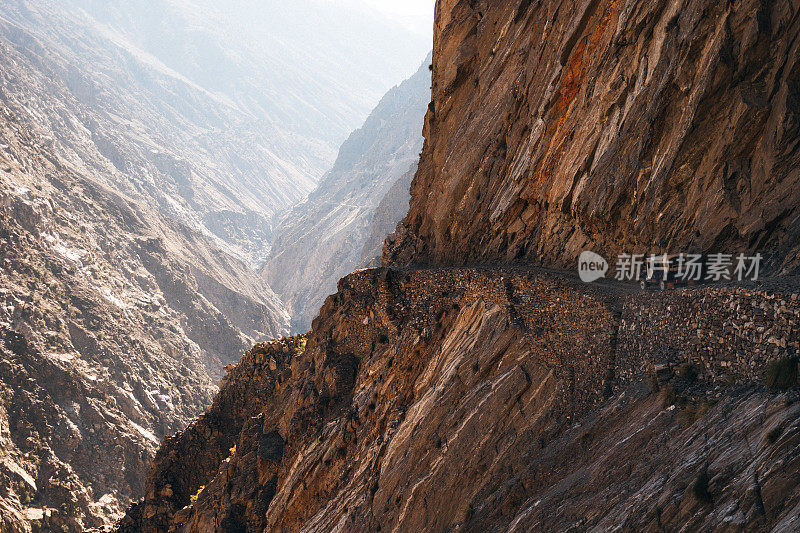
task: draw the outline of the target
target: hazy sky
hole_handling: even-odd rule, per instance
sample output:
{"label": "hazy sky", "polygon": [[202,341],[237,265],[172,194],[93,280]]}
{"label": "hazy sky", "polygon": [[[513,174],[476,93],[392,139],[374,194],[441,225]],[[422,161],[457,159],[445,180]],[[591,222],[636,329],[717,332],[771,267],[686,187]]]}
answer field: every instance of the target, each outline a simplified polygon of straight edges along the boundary
{"label": "hazy sky", "polygon": [[360,0],[363,2],[420,33],[432,33],[433,16],[435,0]]}

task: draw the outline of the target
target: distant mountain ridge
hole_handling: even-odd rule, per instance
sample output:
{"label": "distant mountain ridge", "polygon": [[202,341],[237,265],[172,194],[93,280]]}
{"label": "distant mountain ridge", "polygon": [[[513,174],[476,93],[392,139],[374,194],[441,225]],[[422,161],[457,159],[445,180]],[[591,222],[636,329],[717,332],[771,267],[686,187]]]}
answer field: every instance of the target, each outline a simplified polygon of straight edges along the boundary
{"label": "distant mountain ridge", "polygon": [[[335,291],[337,281],[355,269],[369,264],[372,259],[380,255],[380,243],[394,228],[408,209],[408,189],[422,146],[422,125],[430,94],[430,55],[413,77],[388,92],[360,129],[356,130],[342,146],[336,162],[307,200],[291,211],[277,227],[275,243],[263,271],[264,276],[284,302],[293,320],[293,330],[306,331],[326,297]],[[378,208],[391,190],[392,209]],[[399,193],[395,191],[398,181],[402,182]]]}

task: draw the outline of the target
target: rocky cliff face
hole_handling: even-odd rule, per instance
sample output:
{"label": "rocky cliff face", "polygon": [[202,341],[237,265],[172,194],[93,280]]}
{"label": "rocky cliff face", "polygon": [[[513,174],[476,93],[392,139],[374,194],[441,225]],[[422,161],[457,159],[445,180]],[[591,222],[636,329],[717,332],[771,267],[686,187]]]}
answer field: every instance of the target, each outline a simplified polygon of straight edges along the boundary
{"label": "rocky cliff face", "polygon": [[[164,444],[148,477],[145,500],[130,511],[120,531],[445,531],[607,530],[617,526],[636,531],[717,530],[792,530],[798,502],[798,451],[797,392],[775,393],[757,385],[766,360],[800,347],[797,325],[800,300],[796,286],[708,288],[659,298],[621,285],[587,285],[552,272],[506,269],[375,270],[356,273],[341,281],[338,293],[326,302],[309,337],[256,346],[230,371],[213,406],[193,426]],[[770,324],[770,335],[759,335],[757,324]],[[688,333],[697,335],[691,344],[681,338]],[[656,350],[645,340],[658,339]]]}
{"label": "rocky cliff face", "polygon": [[496,2],[438,1],[434,57],[433,100],[426,121],[426,145],[413,188],[411,209],[386,260],[393,264],[425,263],[530,262],[571,267],[578,254],[588,248],[611,256],[621,252],[737,252],[757,249],[768,252],[773,270],[795,269],[798,257],[800,85],[800,23],[797,5],[792,1],[719,3],[697,0],[673,2],[600,1],[548,2]]}
{"label": "rocky cliff face", "polygon": [[308,336],[254,347],[228,375],[214,404],[200,419],[161,448],[147,479],[145,500],[131,508],[119,531],[583,531],[796,531],[800,494],[797,412],[800,294],[796,277],[653,293],[615,282],[586,284],[561,271],[530,267],[528,261],[567,266],[585,246],[607,253],[638,247],[750,250],[768,254],[773,270],[793,270],[797,243],[797,86],[800,10],[793,3],[633,2],[500,2],[439,0],[437,10],[433,99],[426,119],[424,152],[413,184],[411,212],[385,247],[385,267],[347,275],[323,307]]}
{"label": "rocky cliff face", "polygon": [[[374,259],[377,253],[363,260],[364,247],[370,239],[370,254],[374,253],[377,241],[382,242],[408,210],[408,201],[403,192],[394,188],[399,181],[407,189],[407,174],[417,163],[422,145],[421,127],[430,92],[429,58],[414,76],[389,92],[360,129],[354,132],[342,146],[337,161],[307,200],[292,210],[278,227],[272,251],[263,271],[266,280],[277,291],[293,318],[293,329],[306,332],[325,298],[334,291],[340,278]],[[398,202],[391,207],[380,203],[384,200]]]}

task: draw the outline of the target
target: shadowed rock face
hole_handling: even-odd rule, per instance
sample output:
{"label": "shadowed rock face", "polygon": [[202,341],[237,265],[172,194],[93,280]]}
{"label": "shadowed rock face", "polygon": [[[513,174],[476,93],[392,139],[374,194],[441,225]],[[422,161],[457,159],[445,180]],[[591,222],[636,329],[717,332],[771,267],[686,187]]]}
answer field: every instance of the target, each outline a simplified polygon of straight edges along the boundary
{"label": "shadowed rock face", "polygon": [[424,153],[412,189],[412,208],[385,256],[388,264],[460,264],[472,262],[528,262],[569,266],[584,248],[599,252],[766,251],[773,271],[795,270],[798,264],[798,206],[800,202],[800,22],[796,2],[629,1],[511,2],[441,0],[437,6],[432,103],[426,121]]}

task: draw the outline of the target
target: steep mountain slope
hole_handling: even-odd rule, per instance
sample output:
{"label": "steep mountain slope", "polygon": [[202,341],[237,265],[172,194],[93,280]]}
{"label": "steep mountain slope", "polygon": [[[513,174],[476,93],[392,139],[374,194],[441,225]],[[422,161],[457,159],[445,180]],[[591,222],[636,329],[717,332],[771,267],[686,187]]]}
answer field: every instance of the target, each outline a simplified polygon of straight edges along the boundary
{"label": "steep mountain slope", "polygon": [[4,98],[0,110],[0,437],[3,459],[0,480],[0,528],[4,531],[54,530],[81,531],[88,526],[101,526],[116,517],[131,499],[142,496],[144,468],[162,438],[180,429],[209,403],[222,368],[256,340],[282,335],[289,322],[273,292],[245,264],[225,254],[192,229],[162,217],[144,202],[108,189],[106,182],[117,177],[112,166],[99,178],[89,172],[108,163],[91,148],[76,152],[36,121],[35,107],[24,108]]}
{"label": "steep mountain slope", "polygon": [[[792,2],[678,2],[438,0],[434,57],[434,100],[426,117],[424,154],[412,187],[411,212],[385,247],[385,267],[349,274],[326,302],[307,336],[257,345],[229,372],[213,405],[199,420],[161,446],[147,480],[145,499],[130,509],[119,531],[279,531],[796,531],[800,501],[800,435],[798,423],[800,281],[793,276],[655,292],[613,281],[584,284],[573,274],[518,263],[539,262],[567,266],[584,244],[608,253],[626,246],[729,247],[768,254],[772,269],[792,268],[799,238],[796,160],[800,137],[796,91],[800,11]],[[573,169],[566,194],[560,185],[566,168]]]}
{"label": "steep mountain slope", "polygon": [[421,127],[430,92],[429,58],[413,77],[393,89],[386,95],[361,128],[353,133],[342,146],[336,162],[307,200],[295,208],[278,226],[274,245],[263,271],[265,278],[282,299],[293,318],[293,330],[306,331],[325,298],[335,290],[338,279],[372,260],[375,256],[362,261],[363,247],[377,226],[391,229],[379,237],[381,242],[408,210],[401,194],[399,210],[377,209],[385,196],[416,164],[422,144]]}
{"label": "steep mountain slope", "polygon": [[[150,1],[24,0],[0,4],[0,40],[3,45],[4,92],[36,112],[40,121],[46,121],[67,146],[78,151],[90,143],[119,171],[113,189],[137,192],[152,200],[161,212],[214,237],[231,252],[256,265],[262,264],[272,238],[272,217],[303,199],[333,162],[337,148],[396,78],[383,70],[374,75],[375,63],[410,55],[417,41],[418,54],[424,54],[429,44],[366,17],[346,25],[347,10],[326,9],[329,25],[318,25],[317,39],[286,40],[287,27],[307,27],[315,2],[296,2],[290,10],[251,2],[233,2],[231,11],[215,2],[166,0]],[[341,61],[331,50],[344,54],[361,49],[372,50],[363,63]],[[392,36],[394,44],[376,44],[377,35],[363,30],[370,22],[386,36]],[[352,42],[335,42],[342,32],[360,35]],[[39,90],[32,91],[31,77],[41,79]],[[408,72],[415,67],[406,59]]]}
{"label": "steep mountain slope", "polygon": [[569,266],[585,248],[611,256],[621,252],[735,252],[759,249],[768,253],[772,270],[798,266],[800,205],[800,49],[797,6],[795,2],[714,4],[699,0],[672,2],[511,2],[504,4],[443,0],[437,6],[432,109],[426,120],[427,143],[412,191],[412,206],[388,260],[397,264],[517,261]]}
{"label": "steep mountain slope", "polygon": [[410,187],[416,171],[416,163],[411,169],[393,184],[376,208],[370,224],[370,233],[362,248],[361,265],[380,266],[383,247],[386,237],[394,231],[399,221],[401,221],[407,212],[410,199]]}
{"label": "steep mountain slope", "polygon": [[[161,439],[180,430],[210,403],[224,368],[255,342],[287,334],[290,322],[277,296],[251,267],[262,262],[272,239],[271,217],[303,198],[332,161],[338,144],[364,117],[388,86],[388,71],[372,69],[372,63],[413,53],[413,43],[401,47],[405,34],[368,16],[351,24],[373,27],[353,41],[336,45],[370,49],[364,60],[330,67],[331,51],[339,31],[302,12],[312,4],[296,2],[273,18],[285,26],[273,28],[244,11],[266,6],[238,1],[241,19],[231,18],[218,3],[200,1],[94,2],[90,0],[20,0],[0,3],[0,529],[4,531],[81,531],[108,526],[134,498],[142,498],[146,469]],[[286,40],[286,27],[297,17],[318,27],[316,45]],[[330,6],[316,14],[343,26],[350,12]],[[377,34],[394,42],[370,47]]]}

